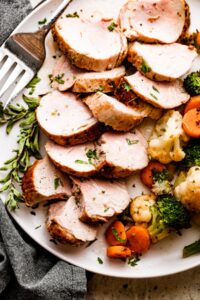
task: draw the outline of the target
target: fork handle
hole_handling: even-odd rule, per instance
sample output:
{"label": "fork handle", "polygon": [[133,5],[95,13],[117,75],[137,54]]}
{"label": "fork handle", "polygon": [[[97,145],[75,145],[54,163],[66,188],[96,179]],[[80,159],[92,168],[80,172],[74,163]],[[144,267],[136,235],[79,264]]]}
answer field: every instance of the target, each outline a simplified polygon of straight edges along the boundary
{"label": "fork handle", "polygon": [[61,4],[58,7],[54,13],[51,20],[40,29],[39,31],[44,33],[44,36],[46,36],[49,31],[50,30],[52,26],[60,15],[64,12],[66,8],[70,3],[73,0],[63,0]]}

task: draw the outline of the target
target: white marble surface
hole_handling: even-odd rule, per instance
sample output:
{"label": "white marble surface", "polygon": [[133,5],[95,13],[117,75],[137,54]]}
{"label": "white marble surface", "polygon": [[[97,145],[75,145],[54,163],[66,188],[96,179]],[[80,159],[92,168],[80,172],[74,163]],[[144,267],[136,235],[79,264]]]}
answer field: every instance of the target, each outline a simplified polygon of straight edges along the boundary
{"label": "white marble surface", "polygon": [[[108,300],[112,299],[123,300],[178,300],[200,300],[200,268],[195,268],[195,269],[178,274],[159,278],[149,279],[120,279],[108,277],[103,276],[94,274],[88,281],[88,291],[87,300]],[[41,0],[30,0],[33,6],[37,5]],[[134,273],[134,267],[133,270]]]}

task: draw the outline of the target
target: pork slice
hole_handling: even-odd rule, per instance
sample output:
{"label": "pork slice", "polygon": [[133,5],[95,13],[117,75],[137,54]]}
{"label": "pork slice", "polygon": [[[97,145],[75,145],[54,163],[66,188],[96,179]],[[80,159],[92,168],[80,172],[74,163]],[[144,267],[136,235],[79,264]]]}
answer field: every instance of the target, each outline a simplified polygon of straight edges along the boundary
{"label": "pork slice", "polygon": [[92,222],[96,222],[101,221],[106,222],[113,216],[121,213],[128,205],[130,201],[130,197],[127,190],[125,182],[121,180],[110,181],[101,179],[90,179],[80,180],[76,178],[72,178],[73,184],[74,184],[73,191],[74,195],[79,203],[81,208],[80,219],[85,222],[91,221]]}
{"label": "pork slice", "polygon": [[68,177],[57,169],[55,167],[48,158],[47,156],[41,160],[36,160],[32,166],[26,172],[23,177],[22,184],[23,197],[27,206],[32,206],[36,204],[47,200],[58,199],[67,199],[71,196],[71,192],[70,183]]}
{"label": "pork slice", "polygon": [[53,89],[56,89],[61,91],[65,91],[72,87],[76,80],[77,76],[83,72],[83,71],[77,68],[73,65],[70,62],[66,55],[62,55],[56,62],[54,67],[53,70],[51,80],[52,81],[51,85]]}
{"label": "pork slice", "polygon": [[58,91],[53,91],[42,98],[36,112],[37,119],[40,127],[45,134],[51,139],[60,145],[64,145],[68,144],[73,145],[84,143],[88,141],[91,141],[99,137],[102,130],[102,126],[92,115],[90,111],[87,107],[75,94],[71,93],[62,93]]}
{"label": "pork slice", "polygon": [[160,81],[171,81],[179,78],[189,71],[191,67],[193,61],[197,56],[197,52],[193,48],[180,44],[176,43],[167,45],[163,45],[143,44],[138,42],[134,42],[134,43],[130,45],[128,53],[128,60],[145,76],[153,80]]}
{"label": "pork slice", "polygon": [[73,86],[72,91],[78,93],[91,93],[99,91],[103,91],[105,93],[113,92],[115,88],[120,82],[121,80],[124,76],[126,71],[124,66],[120,66],[120,67],[110,70],[102,72],[89,72],[78,75]]}
{"label": "pork slice", "polygon": [[117,27],[113,26],[111,31],[108,27],[112,24],[112,20],[108,21],[94,21],[78,18],[68,18],[64,17],[57,20],[52,30],[53,36],[58,45],[63,52],[66,53],[71,62],[78,67],[83,69],[95,71],[103,71],[108,69],[112,69],[120,65],[126,56],[127,52],[127,42],[126,38]]}
{"label": "pork slice", "polygon": [[98,92],[84,99],[84,101],[88,106],[92,112],[95,118],[107,125],[112,127],[114,130],[121,131],[127,131],[139,124],[143,119],[146,115],[141,110],[140,112],[134,109],[123,104],[113,97],[112,97],[100,92]]}
{"label": "pork slice", "polygon": [[103,165],[101,171],[102,175],[112,178],[126,177],[130,175],[136,171],[140,170],[146,167],[148,163],[147,146],[147,141],[139,131],[136,130],[132,133],[122,133],[110,132],[104,133],[101,137],[99,141],[99,149],[103,161]]}
{"label": "pork slice", "polygon": [[138,40],[146,42],[151,42],[172,43],[178,40],[183,30],[185,22],[185,0],[154,0],[156,1],[148,0],[136,0],[134,1],[128,1],[122,8],[120,12],[119,20],[121,28],[124,33],[128,39],[132,41],[137,39]]}
{"label": "pork slice", "polygon": [[164,109],[171,109],[179,106],[187,102],[190,97],[185,90],[183,86],[183,82],[178,79],[172,82],[156,82],[149,79],[144,76],[139,72],[138,72],[130,76],[125,77],[125,79],[128,83],[132,89],[134,93],[144,100],[148,102],[157,107]]}
{"label": "pork slice", "polygon": [[48,155],[57,168],[64,172],[81,177],[86,177],[94,175],[100,167],[101,163],[97,155],[96,148],[94,143],[89,143],[73,146],[61,146],[54,143],[50,141],[48,141],[45,146],[46,151]]}
{"label": "pork slice", "polygon": [[66,201],[60,201],[56,203],[50,205],[48,211],[48,217],[46,223],[47,228],[51,236],[55,239],[65,244],[65,243],[75,245],[79,245],[95,240],[97,233],[97,227],[90,225],[84,223],[79,220],[80,209],[76,203],[76,199],[72,196]]}
{"label": "pork slice", "polygon": [[137,111],[141,113],[146,117],[148,117],[154,120],[159,120],[162,115],[162,110],[158,108],[157,108],[150,104],[140,99],[133,91],[127,82],[123,79],[120,83],[118,87],[115,90],[114,96],[121,102]]}

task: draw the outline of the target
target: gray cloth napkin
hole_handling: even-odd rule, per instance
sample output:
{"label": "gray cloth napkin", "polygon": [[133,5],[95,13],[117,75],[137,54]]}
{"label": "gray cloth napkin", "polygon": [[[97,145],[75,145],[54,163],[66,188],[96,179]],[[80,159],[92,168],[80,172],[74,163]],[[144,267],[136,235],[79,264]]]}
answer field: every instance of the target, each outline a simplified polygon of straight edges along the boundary
{"label": "gray cloth napkin", "polygon": [[[41,299],[54,300],[60,300],[65,299],[80,300],[85,298],[87,284],[85,270],[71,265],[58,259],[43,249],[27,236],[10,218],[0,198],[0,299],[5,300],[37,300]],[[32,8],[28,0],[0,0],[0,46],[5,39]]]}

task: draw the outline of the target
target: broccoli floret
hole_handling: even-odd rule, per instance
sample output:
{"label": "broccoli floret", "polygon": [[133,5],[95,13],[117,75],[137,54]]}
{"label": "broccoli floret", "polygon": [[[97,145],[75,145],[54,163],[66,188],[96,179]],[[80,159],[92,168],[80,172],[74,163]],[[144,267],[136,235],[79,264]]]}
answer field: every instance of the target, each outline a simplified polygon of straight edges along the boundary
{"label": "broccoli floret", "polygon": [[155,243],[163,239],[169,235],[172,230],[164,223],[162,216],[156,204],[150,208],[152,214],[152,218],[149,228],[148,226],[148,231],[150,236],[153,243]]}
{"label": "broccoli floret", "polygon": [[153,182],[154,182],[152,187],[152,191],[157,195],[168,194],[172,193],[171,182],[170,184],[169,177],[169,173],[167,169],[164,169],[164,170],[160,172],[156,170],[153,170]]}
{"label": "broccoli floret", "polygon": [[200,141],[198,140],[193,140],[192,142],[187,145],[184,149],[185,154],[185,158],[181,161],[180,166],[182,169],[187,168],[189,168],[195,166],[200,166]]}
{"label": "broccoli floret", "polygon": [[189,213],[186,209],[182,204],[182,203],[176,200],[172,195],[167,195],[167,194],[158,197],[157,202],[158,208],[162,216],[164,224],[176,230],[177,230],[190,227],[190,217]]}
{"label": "broccoli floret", "polygon": [[167,194],[158,197],[157,202],[151,207],[152,219],[150,225],[148,229],[152,242],[155,243],[164,238],[170,234],[170,232],[190,227],[190,217],[188,212],[180,202],[175,199],[171,194]]}
{"label": "broccoli floret", "polygon": [[199,95],[200,93],[200,71],[196,71],[191,73],[185,78],[184,82],[184,86],[187,92],[192,96]]}
{"label": "broccoli floret", "polygon": [[200,253],[200,240],[197,241],[189,245],[184,247],[183,252],[183,257],[185,258],[195,254]]}

